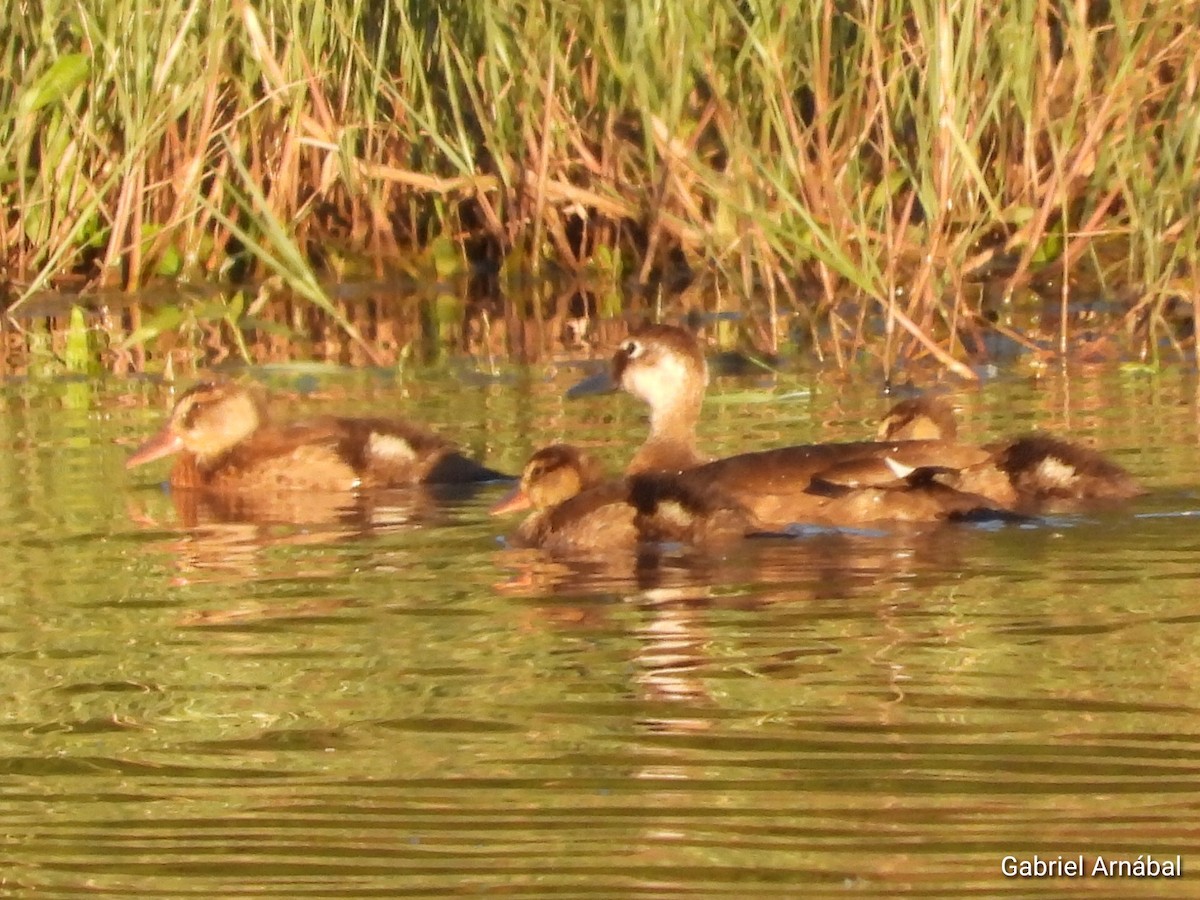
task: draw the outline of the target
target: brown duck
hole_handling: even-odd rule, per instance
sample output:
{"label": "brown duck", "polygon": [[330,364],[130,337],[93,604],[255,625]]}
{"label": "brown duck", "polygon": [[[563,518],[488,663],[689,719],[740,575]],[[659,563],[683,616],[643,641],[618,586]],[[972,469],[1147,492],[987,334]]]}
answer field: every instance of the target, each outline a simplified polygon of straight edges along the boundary
{"label": "brown duck", "polygon": [[516,532],[516,543],[558,552],[591,552],[631,548],[640,543],[663,542],[709,545],[740,537],[753,528],[748,515],[739,506],[711,490],[681,483],[678,478],[666,473],[646,473],[615,479],[607,478],[593,458],[572,445],[556,444],[537,451],[525,466],[517,489],[491,509],[494,516],[524,509],[533,509]]}
{"label": "brown duck", "polygon": [[127,469],[171,455],[177,457],[169,479],[173,488],[218,491],[343,491],[422,484],[447,484],[485,481],[507,477],[462,455],[452,443],[424,429],[402,421],[377,418],[322,417],[278,426],[270,421],[263,400],[249,388],[229,382],[203,382],[181,395],[162,430],[141,445],[126,461]]}
{"label": "brown duck", "polygon": [[[989,457],[985,461],[954,472],[939,474],[938,479],[953,487],[981,495],[1002,506],[1027,512],[1045,512],[1078,509],[1091,504],[1132,499],[1144,493],[1144,489],[1130,473],[1095,450],[1047,434],[1035,433],[984,445]],[[909,439],[916,437],[956,438],[957,426],[953,411],[947,402],[938,398],[923,396],[903,401],[892,408],[881,423],[879,435],[882,440]]]}
{"label": "brown duck", "polygon": [[774,530],[798,522],[843,526],[882,521],[926,522],[1006,513],[1003,506],[972,490],[947,485],[936,476],[988,462],[992,455],[986,450],[938,437],[793,446],[744,454],[709,462],[697,451],[695,431],[707,381],[707,369],[700,345],[691,333],[673,326],[655,324],[634,332],[619,347],[613,359],[613,377],[620,387],[645,402],[650,408],[650,435],[631,460],[626,473],[678,472],[676,484],[682,490],[711,491],[748,512],[757,529]]}

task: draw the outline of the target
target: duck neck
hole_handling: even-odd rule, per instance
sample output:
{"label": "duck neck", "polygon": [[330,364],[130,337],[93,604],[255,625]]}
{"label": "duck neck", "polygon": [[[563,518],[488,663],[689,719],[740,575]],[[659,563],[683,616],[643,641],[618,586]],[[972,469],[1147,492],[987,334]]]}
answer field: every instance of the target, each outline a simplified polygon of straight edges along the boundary
{"label": "duck neck", "polygon": [[650,435],[634,456],[626,470],[628,474],[656,471],[678,471],[692,467],[705,461],[696,448],[696,425],[699,415],[701,396],[678,404],[652,409],[650,420]]}
{"label": "duck neck", "polygon": [[660,440],[669,440],[694,446],[696,441],[696,427],[699,417],[699,402],[688,401],[651,411],[650,422],[650,438]]}

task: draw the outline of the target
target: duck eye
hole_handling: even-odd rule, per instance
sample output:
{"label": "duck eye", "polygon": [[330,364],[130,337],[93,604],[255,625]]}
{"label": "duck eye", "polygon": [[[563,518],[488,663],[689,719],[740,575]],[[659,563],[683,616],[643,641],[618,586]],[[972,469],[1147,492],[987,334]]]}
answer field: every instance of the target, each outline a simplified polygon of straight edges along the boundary
{"label": "duck eye", "polygon": [[623,343],[621,350],[629,359],[634,359],[641,355],[643,348],[639,341],[631,339]]}
{"label": "duck eye", "polygon": [[194,427],[197,419],[205,409],[206,404],[201,401],[195,400],[184,408],[181,419],[184,429],[190,429]]}

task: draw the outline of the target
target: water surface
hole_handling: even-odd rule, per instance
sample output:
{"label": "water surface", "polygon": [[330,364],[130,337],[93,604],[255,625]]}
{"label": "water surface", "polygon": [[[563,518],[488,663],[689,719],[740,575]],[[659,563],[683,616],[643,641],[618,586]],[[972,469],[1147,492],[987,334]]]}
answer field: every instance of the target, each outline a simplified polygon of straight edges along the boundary
{"label": "water surface", "polygon": [[[321,499],[232,524],[178,502],[161,485],[165,466],[124,472],[123,456],[170,408],[170,390],[150,381],[9,382],[0,387],[0,668],[7,697],[0,725],[1,892],[16,896],[408,897],[502,891],[511,896],[844,896],[1068,893],[1085,886],[1096,896],[1200,894],[1200,709],[1194,688],[1200,664],[1200,478],[1195,475],[1200,416],[1194,380],[1184,371],[1133,374],[1114,369],[1070,377],[1001,378],[960,397],[964,437],[975,441],[1043,426],[1100,446],[1146,480],[1153,493],[1124,510],[1018,526],[748,542],[718,557],[667,547],[653,564],[572,566],[503,544],[509,523],[485,515],[502,486],[455,498],[395,491],[352,506]],[[618,468],[645,427],[635,403],[619,395],[564,402],[560,395],[580,374],[573,367],[476,371],[464,362],[406,381],[359,372],[336,378],[261,376],[285,390],[279,414],[403,412],[450,435],[495,466],[514,472],[534,447],[561,438],[587,444]],[[718,379],[705,412],[704,444],[715,452],[866,435],[889,402],[870,387],[827,377]],[[1001,876],[1002,857],[1184,857],[1182,882],[1049,879],[1035,884]]]}

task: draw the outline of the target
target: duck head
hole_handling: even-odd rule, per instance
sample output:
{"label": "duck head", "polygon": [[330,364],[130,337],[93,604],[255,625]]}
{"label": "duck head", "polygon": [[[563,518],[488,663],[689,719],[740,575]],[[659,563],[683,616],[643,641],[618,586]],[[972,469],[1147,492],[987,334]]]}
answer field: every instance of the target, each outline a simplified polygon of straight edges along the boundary
{"label": "duck head", "polygon": [[179,398],[163,428],[139,447],[126,461],[127,469],[181,452],[191,454],[200,466],[223,455],[248,438],[264,423],[265,415],[262,403],[248,388],[223,382],[203,382],[192,387]]}
{"label": "duck head", "polygon": [[911,440],[940,440],[953,441],[957,439],[957,423],[954,411],[949,402],[937,397],[919,396],[902,401],[894,405],[880,423],[878,431],[878,441]]}
{"label": "duck head", "polygon": [[650,412],[650,435],[626,469],[629,474],[645,471],[684,469],[705,461],[695,450],[695,432],[708,380],[708,369],[701,346],[695,336],[682,328],[666,325],[650,325],[633,332],[618,348],[612,360],[612,377],[622,389],[646,403]]}
{"label": "duck head", "polygon": [[612,361],[613,378],[622,389],[646,403],[651,409],[652,429],[655,418],[689,416],[693,422],[698,418],[708,380],[707,364],[698,341],[689,331],[671,325],[650,325],[635,331],[619,347]]}
{"label": "duck head", "polygon": [[534,453],[523,469],[520,482],[516,489],[490,509],[493,516],[531,508],[539,512],[558,506],[585,490],[601,483],[604,478],[603,470],[592,457],[575,447],[563,444],[556,444],[541,449]]}

